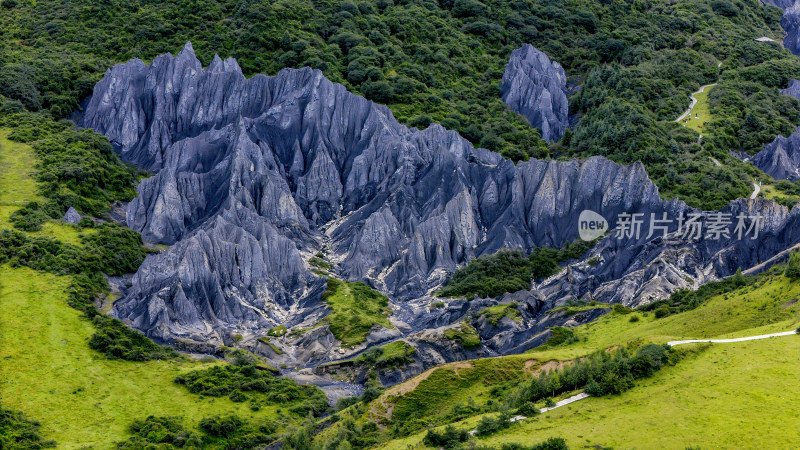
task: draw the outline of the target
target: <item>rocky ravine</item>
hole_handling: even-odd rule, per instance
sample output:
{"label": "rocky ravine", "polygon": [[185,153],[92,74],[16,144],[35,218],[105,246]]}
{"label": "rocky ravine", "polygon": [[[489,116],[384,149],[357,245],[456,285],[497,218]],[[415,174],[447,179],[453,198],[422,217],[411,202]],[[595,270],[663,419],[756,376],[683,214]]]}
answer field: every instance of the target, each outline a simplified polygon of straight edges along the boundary
{"label": "rocky ravine", "polygon": [[[243,344],[258,349],[257,339],[273,326],[312,325],[327,313],[320,300],[326,281],[309,270],[308,257],[321,250],[336,264],[335,274],[342,279],[365,281],[391,297],[395,329],[376,329],[367,342],[380,343],[404,336],[421,348],[420,359],[433,363],[479,355],[508,353],[532,346],[550,323],[544,312],[569,298],[590,298],[633,305],[755,265],[800,240],[800,214],[764,200],[733,202],[727,210],[768,216],[758,241],[720,240],[691,243],[679,238],[604,238],[591,254],[600,264],[581,261],[532,290],[514,294],[514,300],[527,305],[522,320],[490,333],[476,321],[485,346],[467,353],[442,337],[441,331],[472,315],[479,304],[456,300],[444,309],[430,309],[431,293],[458,266],[475,257],[509,247],[527,250],[540,245],[560,246],[577,238],[577,216],[585,209],[593,209],[611,221],[621,212],[676,216],[692,210],[680,201],[662,201],[641,164],[622,166],[600,157],[567,162],[533,160],[515,165],[492,152],[474,148],[457,134],[435,125],[423,131],[399,125],[387,108],[351,94],[313,69],[283,70],[277,76],[245,78],[234,60],[216,59],[204,70],[188,43],[178,56],[161,55],[148,67],[139,59],[113,67],[96,86],[80,124],[108,136],[124,160],[156,173],[139,185],[137,198],[127,207],[128,224],[150,242],[169,245],[166,251],[148,257],[115,307],[114,314],[156,339],[183,345],[187,342],[232,343],[234,334],[243,334]],[[280,343],[285,355],[269,355],[288,364],[314,365],[362,350],[341,350],[325,326]]]}
{"label": "rocky ravine", "polygon": [[559,63],[551,61],[545,54],[528,43],[512,52],[501,82],[501,97],[510,109],[524,116],[530,124],[540,130],[542,138],[548,141],[556,141],[561,138],[569,122],[569,108],[566,83],[567,79],[565,71]]}

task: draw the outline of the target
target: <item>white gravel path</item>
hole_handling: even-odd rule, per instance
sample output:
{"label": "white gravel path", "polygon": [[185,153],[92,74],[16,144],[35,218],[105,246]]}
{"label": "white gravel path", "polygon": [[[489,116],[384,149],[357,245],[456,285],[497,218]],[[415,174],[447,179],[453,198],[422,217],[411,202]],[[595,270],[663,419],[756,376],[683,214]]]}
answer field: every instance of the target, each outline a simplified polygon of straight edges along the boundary
{"label": "white gravel path", "polygon": [[794,335],[798,333],[794,331],[790,331],[770,334],[728,339],[701,339],[691,340],[671,341],[666,344],[672,346],[691,343],[729,343],[747,341],[764,339],[774,337]]}

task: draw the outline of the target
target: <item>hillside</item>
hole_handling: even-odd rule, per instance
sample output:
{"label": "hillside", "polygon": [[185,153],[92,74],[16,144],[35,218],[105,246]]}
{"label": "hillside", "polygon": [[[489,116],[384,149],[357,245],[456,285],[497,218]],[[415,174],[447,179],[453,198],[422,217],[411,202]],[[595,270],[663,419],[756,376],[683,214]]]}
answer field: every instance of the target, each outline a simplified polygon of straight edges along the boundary
{"label": "hillside", "polygon": [[[791,407],[797,394],[800,311],[800,102],[800,7],[789,0],[114,0],[102,1],[0,0],[0,449],[59,448],[347,450],[393,448],[548,450],[571,448],[793,448],[800,417]],[[776,333],[780,336],[732,342],[684,342],[690,340],[762,337]]]}
{"label": "hillside", "polygon": [[[741,0],[726,6],[717,1],[643,2],[559,2],[527,0],[511,3],[495,1],[328,2],[283,0],[275,3],[219,1],[116,2],[94,5],[68,2],[8,0],[0,15],[0,63],[0,95],[21,100],[26,107],[50,109],[60,119],[76,109],[108,66],[136,57],[148,60],[192,41],[206,65],[215,53],[237,58],[245,74],[276,74],[281,68],[308,66],[322,70],[329,79],[378,102],[388,104],[401,122],[423,128],[434,121],[458,132],[474,144],[497,151],[514,160],[553,155],[605,155],[625,164],[641,159],[666,198],[678,196],[695,206],[713,210],[750,191],[746,179],[756,175],[728,154],[728,148],[753,153],[780,133],[786,135],[800,122],[798,102],[778,95],[777,89],[785,87],[799,64],[786,49],[752,40],[760,36],[781,37],[780,10]],[[521,117],[508,110],[500,99],[500,81],[511,51],[526,43],[534,45],[563,66],[573,85],[584,86],[571,100],[570,110],[582,120],[562,145],[548,147]],[[696,136],[671,123],[688,106],[690,92],[719,78],[718,62],[722,62],[720,86],[711,100],[714,133],[703,149],[695,147]],[[709,162],[708,152],[724,163],[722,169]]]}
{"label": "hillside", "polygon": [[[290,401],[263,400],[258,397],[232,400],[226,396],[203,396],[192,393],[173,380],[178,376],[210,368],[230,366],[222,360],[197,361],[160,351],[149,361],[128,361],[124,359],[150,359],[140,353],[149,348],[147,343],[134,344],[125,355],[116,354],[113,347],[98,347],[95,343],[99,332],[114,341],[114,345],[126,345],[124,332],[102,320],[86,318],[92,307],[75,304],[75,292],[79,279],[74,276],[53,274],[53,260],[44,255],[23,255],[36,247],[8,247],[8,231],[4,230],[0,236],[0,350],[0,397],[4,409],[23,413],[25,417],[41,423],[37,431],[43,442],[55,442],[59,448],[93,446],[106,449],[130,438],[132,423],[149,417],[182,417],[183,434],[209,447],[223,447],[226,442],[270,442],[294,424],[302,422],[307,414],[306,401],[320,401],[321,391],[297,393]],[[38,194],[48,192],[35,178],[41,166],[33,147],[5,140],[8,130],[1,130],[0,135],[0,171],[14,175],[0,178],[0,206],[4,220],[33,200],[44,201]],[[83,228],[50,219],[36,232],[22,232],[22,236],[41,246],[75,246],[82,251],[99,231],[92,227]],[[239,425],[227,438],[221,438],[201,427],[201,420],[217,416],[234,417]],[[17,428],[0,421],[0,444],[12,448],[32,448],[34,441],[24,433],[9,441]]]}
{"label": "hillside", "polygon": [[[571,448],[589,445],[647,448],[682,448],[686,446],[764,446],[789,447],[794,439],[792,421],[800,420],[797,416],[787,417],[783,404],[795,394],[792,378],[798,367],[793,355],[800,344],[800,337],[790,336],[763,340],[725,344],[687,344],[688,353],[678,361],[635,383],[634,387],[620,394],[587,399],[519,422],[474,443],[497,448],[500,444],[513,443],[531,444],[552,437],[564,437]],[[404,448],[418,445],[426,435],[425,426],[453,423],[460,429],[473,430],[486,412],[502,410],[503,403],[519,384],[527,384],[532,377],[568,366],[570,362],[596,351],[612,351],[623,346],[633,350],[648,344],[690,338],[721,338],[757,335],[796,329],[800,323],[800,285],[786,277],[777,268],[740,288],[711,297],[695,309],[659,318],[652,312],[618,309],[591,323],[572,329],[568,343],[533,350],[521,355],[453,363],[436,368],[390,389],[361,409],[342,411],[341,415],[356,414],[356,427],[373,420],[382,427],[371,437],[377,448]],[[335,426],[316,440],[322,442],[346,435]],[[765,435],[751,430],[774,427],[785,431]],[[749,411],[747,416],[735,419],[742,407]],[[571,396],[576,391],[566,391],[557,398]],[[410,437],[392,438],[410,433]],[[779,425],[789,420],[789,427]]]}

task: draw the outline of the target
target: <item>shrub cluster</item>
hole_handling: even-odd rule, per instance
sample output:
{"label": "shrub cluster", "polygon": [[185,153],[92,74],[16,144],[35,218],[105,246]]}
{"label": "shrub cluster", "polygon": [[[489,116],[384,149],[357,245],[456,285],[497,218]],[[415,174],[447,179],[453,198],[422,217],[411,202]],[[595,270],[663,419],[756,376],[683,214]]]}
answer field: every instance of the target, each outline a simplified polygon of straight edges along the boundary
{"label": "shrub cluster", "polygon": [[35,177],[40,187],[40,194],[47,199],[43,202],[32,202],[15,213],[11,219],[17,228],[28,231],[37,231],[47,219],[61,217],[70,206],[83,214],[99,216],[109,210],[110,204],[116,201],[129,201],[135,194],[136,171],[120,162],[111,145],[105,137],[91,131],[76,128],[73,122],[66,120],[54,121],[45,113],[20,112],[11,114],[0,114],[0,126],[11,128],[8,139],[30,144],[36,152],[38,162]]}
{"label": "shrub cluster", "polygon": [[790,256],[784,272],[785,276],[792,280],[796,280],[800,279],[800,251],[793,251]]}
{"label": "shrub cluster", "polygon": [[485,255],[471,261],[464,267],[456,270],[445,286],[436,293],[443,297],[496,297],[504,293],[528,289],[533,280],[545,278],[556,273],[561,263],[581,256],[593,246],[593,242],[576,241],[559,250],[546,247],[535,248],[527,257],[521,250],[503,250],[491,255]]}
{"label": "shrub cluster", "polygon": [[636,379],[648,377],[664,366],[675,363],[681,355],[671,347],[652,344],[648,344],[639,349],[633,357],[624,346],[612,354],[605,351],[598,351],[561,369],[547,372],[535,378],[515,391],[509,398],[510,406],[521,407],[531,402],[535,402],[567,392],[582,389],[589,395],[598,396],[621,393],[633,387]]}
{"label": "shrub cluster", "polygon": [[656,318],[661,318],[684,311],[695,309],[712,297],[744,287],[752,285],[757,280],[756,276],[746,276],[741,274],[740,270],[734,275],[720,281],[707,283],[701,286],[697,290],[683,289],[674,292],[669,298],[661,300],[639,307],[641,311],[653,311]]}
{"label": "shrub cluster", "polygon": [[150,416],[142,420],[134,420],[129,429],[132,436],[125,441],[117,443],[118,449],[165,448],[189,448],[193,449],[208,448],[245,449],[260,448],[277,440],[277,425],[269,421],[261,422],[257,420],[249,421],[236,415],[206,417],[201,420],[196,431],[186,428],[181,417],[162,417]]}
{"label": "shrub cluster", "polygon": [[294,404],[289,410],[294,413],[303,416],[311,413],[317,417],[328,410],[327,400],[323,392],[314,385],[300,385],[288,378],[275,376],[268,370],[264,370],[252,364],[237,365],[233,364],[215,366],[207,369],[192,371],[175,377],[175,382],[185,386],[192,393],[214,397],[229,396],[231,400],[239,402],[247,400],[262,401],[277,404]]}
{"label": "shrub cluster", "polygon": [[0,448],[11,450],[21,450],[38,449],[56,447],[56,442],[47,440],[42,437],[39,430],[40,426],[38,422],[29,420],[19,412],[5,409],[0,405]]}

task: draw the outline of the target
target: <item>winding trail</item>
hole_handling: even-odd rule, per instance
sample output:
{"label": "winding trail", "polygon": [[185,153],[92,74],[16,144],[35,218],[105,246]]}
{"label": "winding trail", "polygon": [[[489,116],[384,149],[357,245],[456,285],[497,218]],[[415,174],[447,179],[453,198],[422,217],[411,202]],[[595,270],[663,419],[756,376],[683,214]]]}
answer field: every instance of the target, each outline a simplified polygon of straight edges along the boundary
{"label": "winding trail", "polygon": [[799,334],[794,330],[791,331],[746,337],[726,339],[701,339],[691,340],[671,341],[666,344],[672,346],[693,343],[730,343],[747,341],[764,339],[774,337],[787,336]]}
{"label": "winding trail", "polygon": [[754,190],[755,191],[751,194],[750,199],[755,199],[759,193],[761,188],[762,187],[758,184],[754,182],[753,181]]}
{"label": "winding trail", "polygon": [[[552,407],[546,407],[541,409],[540,412],[543,413],[550,411],[587,398],[591,396],[583,392],[570,397],[569,397],[558,402]],[[520,415],[509,418],[508,422],[512,423],[523,420],[527,419],[529,417],[521,415]],[[472,430],[468,433],[473,436],[477,434],[477,430]]]}
{"label": "winding trail", "polygon": [[695,96],[701,93],[706,89],[717,85],[717,82],[707,85],[701,86],[699,90],[695,92],[690,95],[691,101],[689,108],[679,117],[674,121],[679,122],[691,113],[692,109],[694,108],[698,101]]}
{"label": "winding trail", "polygon": [[[670,347],[678,345],[693,343],[730,343],[747,341],[765,339],[775,337],[787,336],[800,334],[797,330],[761,335],[737,338],[725,339],[701,339],[674,341],[666,342]],[[590,397],[587,393],[582,392],[557,402],[554,406],[542,408],[539,412],[544,413]],[[509,418],[508,422],[513,423],[527,419],[528,417],[520,415]],[[468,433],[473,436],[477,434],[477,430],[472,430]]]}

